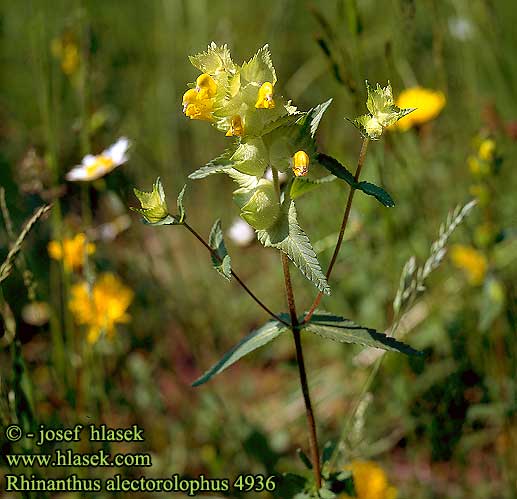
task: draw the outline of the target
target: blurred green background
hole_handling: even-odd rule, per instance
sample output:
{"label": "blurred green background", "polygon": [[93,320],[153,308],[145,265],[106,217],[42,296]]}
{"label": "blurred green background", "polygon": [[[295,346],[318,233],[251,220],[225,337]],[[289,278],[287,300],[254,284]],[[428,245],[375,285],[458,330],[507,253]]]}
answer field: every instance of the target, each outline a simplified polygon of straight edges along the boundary
{"label": "blurred green background", "polygon": [[[278,473],[303,469],[295,450],[306,447],[305,421],[292,340],[283,338],[239,363],[207,385],[194,389],[189,384],[266,316],[236,285],[225,282],[212,270],[206,250],[179,227],[146,228],[127,207],[137,205],[131,188],[149,189],[159,174],[172,202],[191,172],[221,153],[226,140],[206,123],[188,120],[181,112],[181,95],[198,75],[187,56],[204,50],[211,41],[228,44],[238,64],[269,43],[278,77],[277,89],[303,111],[333,97],[318,132],[319,147],[353,169],[362,141],[354,127],[343,119],[365,113],[365,82],[391,82],[395,94],[417,85],[444,92],[447,104],[438,118],[406,132],[390,132],[370,147],[363,178],[383,186],[393,197],[397,207],[388,210],[359,192],[353,205],[352,224],[331,281],[333,292],[323,307],[381,331],[389,327],[401,269],[412,254],[422,264],[450,209],[478,195],[478,205],[453,236],[453,242],[474,247],[488,263],[483,282],[474,286],[448,258],[430,278],[425,296],[409,311],[405,340],[428,354],[423,361],[389,353],[361,407],[340,466],[355,458],[379,461],[402,498],[513,498],[517,489],[516,340],[517,177],[512,172],[516,160],[517,120],[517,10],[511,0],[395,0],[257,1],[162,0],[122,2],[98,1],[26,1],[1,3],[0,182],[16,234],[37,205],[53,202],[52,214],[39,222],[24,244],[23,262],[1,286],[4,334],[0,356],[0,423],[65,426],[88,422],[116,427],[138,424],[145,429],[146,443],[133,452],[152,452],[152,469],[127,469],[127,476],[180,474],[185,476],[234,477],[241,473]],[[87,345],[84,328],[74,324],[67,310],[70,287],[77,280],[47,256],[47,242],[85,230],[98,247],[84,273],[114,272],[135,294],[129,324],[119,325],[114,339]],[[357,357],[361,348],[304,338],[309,376],[321,443],[337,439],[373,366]],[[304,196],[298,205],[301,223],[317,248],[324,269],[330,259],[348,188],[336,181]],[[274,311],[286,310],[279,255],[254,243],[243,248],[227,239],[234,268]],[[224,175],[189,183],[185,202],[190,224],[206,235],[217,217],[227,229],[239,215],[231,200],[232,182]],[[64,176],[87,152],[98,153],[124,135],[133,140],[129,162],[87,188],[65,182]],[[483,139],[494,140],[497,150],[487,175],[481,176],[468,167]],[[293,269],[299,309],[310,305],[315,289]],[[30,317],[33,303],[48,304],[49,319]],[[0,234],[2,261],[11,243],[5,221]],[[27,451],[24,445],[0,440],[3,453]],[[104,476],[104,471],[82,469],[81,476]],[[76,58],[63,56],[66,45],[77,48]],[[58,471],[39,470],[41,476],[59,476]],[[0,474],[9,472],[4,460],[0,460]]]}

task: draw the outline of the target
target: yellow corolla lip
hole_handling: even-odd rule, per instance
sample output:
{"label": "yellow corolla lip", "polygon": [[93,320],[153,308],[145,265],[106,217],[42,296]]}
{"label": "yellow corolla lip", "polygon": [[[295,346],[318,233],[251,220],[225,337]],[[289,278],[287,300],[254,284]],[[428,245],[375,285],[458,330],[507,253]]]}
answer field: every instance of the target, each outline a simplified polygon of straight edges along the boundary
{"label": "yellow corolla lip", "polygon": [[306,152],[301,149],[294,154],[293,159],[293,164],[292,168],[295,176],[299,177],[304,176],[308,174],[310,159]]}
{"label": "yellow corolla lip", "polygon": [[231,117],[230,126],[227,132],[226,131],[226,136],[242,136],[244,133],[244,129],[242,119],[240,115],[235,115]]}
{"label": "yellow corolla lip", "polygon": [[128,161],[129,158],[127,153],[131,143],[126,137],[121,137],[115,143],[98,155],[86,155],[83,159],[81,164],[76,166],[66,174],[67,181],[89,181],[97,179],[105,175],[110,172],[115,168]]}
{"label": "yellow corolla lip", "polygon": [[259,88],[257,100],[255,106],[257,108],[269,109],[275,107],[275,103],[273,99],[273,84],[270,82],[266,82]]}

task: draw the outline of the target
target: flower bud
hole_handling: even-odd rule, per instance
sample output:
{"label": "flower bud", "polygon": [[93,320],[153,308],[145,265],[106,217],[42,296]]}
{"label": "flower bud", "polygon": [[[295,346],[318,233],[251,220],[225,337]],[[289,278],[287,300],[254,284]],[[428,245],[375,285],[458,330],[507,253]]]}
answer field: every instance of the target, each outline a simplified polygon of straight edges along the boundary
{"label": "flower bud", "polygon": [[134,192],[140,203],[142,208],[131,208],[135,211],[141,214],[148,224],[160,224],[170,217],[168,211],[168,209],[162,184],[160,178],[158,178],[153,186],[153,190],[149,192],[140,191],[134,188]]}
{"label": "flower bud", "polygon": [[310,161],[309,157],[305,151],[299,150],[294,154],[293,159],[293,164],[292,168],[295,176],[299,177],[307,175]]}
{"label": "flower bud", "polygon": [[203,73],[197,78],[196,83],[196,87],[195,89],[198,93],[200,99],[211,98],[215,96],[217,89],[217,85],[213,78],[209,74]]}
{"label": "flower bud", "polygon": [[242,136],[244,132],[242,120],[240,115],[235,115],[231,117],[230,126],[227,132],[226,131],[226,136]]}

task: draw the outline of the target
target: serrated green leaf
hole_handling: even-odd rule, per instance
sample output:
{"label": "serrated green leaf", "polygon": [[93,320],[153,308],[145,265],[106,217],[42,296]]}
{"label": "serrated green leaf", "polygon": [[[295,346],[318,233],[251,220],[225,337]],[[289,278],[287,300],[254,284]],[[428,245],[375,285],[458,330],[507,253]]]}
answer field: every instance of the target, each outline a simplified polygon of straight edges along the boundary
{"label": "serrated green leaf", "polygon": [[243,63],[240,74],[245,79],[249,82],[259,86],[268,81],[274,85],[277,81],[275,69],[272,63],[271,56],[268,45],[267,44],[257,52],[250,61]]}
{"label": "serrated green leaf", "polygon": [[385,190],[378,186],[369,182],[361,181],[356,186],[357,189],[360,190],[366,194],[374,197],[382,204],[387,207],[394,207],[395,203],[391,197]]}
{"label": "serrated green leaf", "polygon": [[295,205],[293,201],[290,201],[288,213],[283,209],[274,225],[267,229],[257,231],[257,235],[260,242],[267,247],[273,247],[282,251],[286,254],[307,279],[308,279],[321,291],[326,294],[330,294],[330,289],[325,276],[322,271],[313,248],[308,237],[298,224]]}
{"label": "serrated green leaf", "polygon": [[353,188],[361,191],[368,195],[375,197],[380,203],[387,207],[392,207],[396,205],[390,195],[382,188],[374,184],[365,181],[357,182],[351,172],[337,160],[330,156],[320,153],[317,157],[319,163],[335,176],[345,181]]}
{"label": "serrated green leaf", "polygon": [[192,384],[192,386],[198,386],[205,383],[223,371],[246,355],[265,345],[273,340],[283,333],[289,330],[285,325],[273,319],[258,329],[252,332],[244,338],[234,347],[223,356],[220,361],[213,366]]}
{"label": "serrated green leaf", "polygon": [[201,179],[213,174],[220,173],[224,173],[231,169],[233,165],[233,163],[230,159],[237,147],[237,144],[234,147],[226,149],[221,155],[215,158],[202,167],[190,174],[189,178],[194,180]]}
{"label": "serrated green leaf", "polygon": [[395,339],[373,329],[358,325],[348,319],[330,314],[325,312],[318,312],[313,314],[309,322],[303,326],[303,330],[313,333],[334,341],[357,344],[381,349],[391,351],[395,351],[409,355],[422,355],[422,353],[403,343]]}
{"label": "serrated green leaf", "polygon": [[335,176],[347,182],[350,186],[355,188],[356,182],[353,174],[343,165],[339,161],[332,157],[322,153],[317,155],[317,161],[331,173]]}
{"label": "serrated green leaf", "polygon": [[215,269],[224,277],[229,281],[231,278],[231,260],[225,245],[220,219],[217,219],[214,224],[211,230],[208,243],[210,247],[215,253],[217,257],[213,254],[211,256],[212,262]]}
{"label": "serrated green leaf", "polygon": [[202,72],[212,75],[216,75],[224,71],[231,73],[234,73],[236,68],[231,58],[230,51],[226,44],[220,47],[218,47],[213,41],[208,47],[207,51],[189,57],[190,63]]}

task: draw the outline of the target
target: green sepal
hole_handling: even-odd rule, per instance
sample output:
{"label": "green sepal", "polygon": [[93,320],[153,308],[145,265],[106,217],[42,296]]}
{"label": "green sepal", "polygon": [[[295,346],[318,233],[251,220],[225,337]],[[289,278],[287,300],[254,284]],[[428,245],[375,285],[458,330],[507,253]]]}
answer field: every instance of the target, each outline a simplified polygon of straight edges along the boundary
{"label": "green sepal", "polygon": [[162,225],[177,225],[182,224],[185,218],[185,211],[183,207],[182,200],[185,189],[185,185],[178,197],[178,207],[180,211],[180,215],[176,217],[168,213],[168,208],[162,183],[159,176],[153,186],[153,190],[150,192],[141,191],[135,188],[134,192],[141,204],[141,208],[137,208],[131,207],[132,210],[142,215],[145,224],[157,226]]}
{"label": "green sepal", "polygon": [[395,339],[368,327],[360,326],[348,319],[325,312],[318,311],[312,315],[308,323],[303,325],[303,330],[310,332],[331,340],[340,342],[357,344],[365,346],[378,348],[389,351],[394,351],[414,356],[420,356],[424,354]]}
{"label": "green sepal", "polygon": [[265,345],[273,340],[283,333],[289,330],[287,326],[276,320],[271,320],[261,327],[253,331],[244,338],[230,350],[213,366],[194,382],[191,386],[198,386],[205,383],[245,356],[257,349]]}
{"label": "green sepal", "polygon": [[382,204],[387,207],[394,207],[395,203],[389,194],[382,188],[376,185],[366,181],[356,182],[354,176],[347,168],[334,158],[325,154],[320,153],[317,158],[319,163],[335,176],[345,181],[354,189],[360,190],[366,194],[374,197]]}
{"label": "green sepal", "polygon": [[230,159],[233,163],[233,167],[243,173],[260,177],[263,175],[267,166],[268,154],[267,150],[261,138],[249,138],[242,141],[232,155]]}
{"label": "green sepal", "polygon": [[219,258],[212,254],[211,257],[214,268],[224,277],[228,280],[230,280],[232,275],[231,268],[231,259],[227,251],[224,241],[220,218],[217,219],[214,224],[211,230],[208,243],[211,248]]}
{"label": "green sepal", "polygon": [[286,254],[307,279],[311,281],[319,290],[328,295],[330,294],[330,288],[308,237],[298,224],[296,208],[294,202],[290,201],[287,208],[287,203],[284,204],[277,220],[273,225],[265,230],[258,230],[257,233],[258,240],[266,247],[272,247],[278,249]]}
{"label": "green sepal", "polygon": [[185,184],[182,189],[178,195],[177,200],[178,217],[178,221],[181,225],[185,220],[186,218],[186,214],[185,209],[183,203],[183,199],[184,195],[187,185]]}

